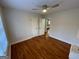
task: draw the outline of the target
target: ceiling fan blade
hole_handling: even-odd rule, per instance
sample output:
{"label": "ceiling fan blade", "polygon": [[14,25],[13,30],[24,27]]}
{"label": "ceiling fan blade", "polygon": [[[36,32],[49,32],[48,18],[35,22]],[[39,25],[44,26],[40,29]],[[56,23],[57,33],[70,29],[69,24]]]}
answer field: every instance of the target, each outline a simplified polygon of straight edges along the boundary
{"label": "ceiling fan blade", "polygon": [[54,8],[60,6],[58,5],[60,4],[56,4],[50,7]]}

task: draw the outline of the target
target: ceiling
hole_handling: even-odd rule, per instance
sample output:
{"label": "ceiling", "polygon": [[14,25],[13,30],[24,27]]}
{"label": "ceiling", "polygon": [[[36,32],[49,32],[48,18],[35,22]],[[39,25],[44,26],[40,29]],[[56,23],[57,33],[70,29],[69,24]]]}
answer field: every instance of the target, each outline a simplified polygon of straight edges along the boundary
{"label": "ceiling", "polygon": [[58,11],[65,10],[73,8],[78,8],[79,6],[79,0],[0,0],[1,5],[5,6],[5,7],[17,9],[26,11],[35,13],[39,13],[42,14],[41,10],[31,10],[35,8],[40,8],[41,5],[46,4],[51,6],[55,4],[60,3],[60,6],[49,10],[47,13],[50,13]]}

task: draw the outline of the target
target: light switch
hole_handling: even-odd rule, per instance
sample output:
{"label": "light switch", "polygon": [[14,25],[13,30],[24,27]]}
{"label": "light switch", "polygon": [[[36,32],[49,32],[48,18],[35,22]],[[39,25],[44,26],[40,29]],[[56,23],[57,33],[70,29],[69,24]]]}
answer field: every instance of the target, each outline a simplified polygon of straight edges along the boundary
{"label": "light switch", "polygon": [[79,29],[77,33],[77,37],[79,40]]}

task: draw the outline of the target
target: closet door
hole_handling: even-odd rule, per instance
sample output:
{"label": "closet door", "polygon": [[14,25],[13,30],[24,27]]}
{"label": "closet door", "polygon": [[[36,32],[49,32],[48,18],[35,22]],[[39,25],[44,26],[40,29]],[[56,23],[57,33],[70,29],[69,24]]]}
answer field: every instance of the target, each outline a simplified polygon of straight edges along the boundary
{"label": "closet door", "polygon": [[45,19],[41,18],[40,18],[38,22],[38,31],[39,35],[43,35],[45,31]]}
{"label": "closet door", "polygon": [[38,17],[36,17],[32,19],[32,30],[33,36],[38,36]]}

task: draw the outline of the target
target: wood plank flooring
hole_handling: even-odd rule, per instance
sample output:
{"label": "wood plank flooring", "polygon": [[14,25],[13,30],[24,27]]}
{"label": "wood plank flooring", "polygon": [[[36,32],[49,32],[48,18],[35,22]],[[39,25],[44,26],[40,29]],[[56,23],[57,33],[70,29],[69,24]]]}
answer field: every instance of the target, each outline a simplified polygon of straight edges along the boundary
{"label": "wood plank flooring", "polygon": [[33,38],[19,43],[11,46],[11,59],[68,59],[69,58],[69,54],[70,48],[71,45],[66,43],[50,37],[47,38],[49,39],[45,39],[45,36],[42,35],[42,36],[35,37]]}

